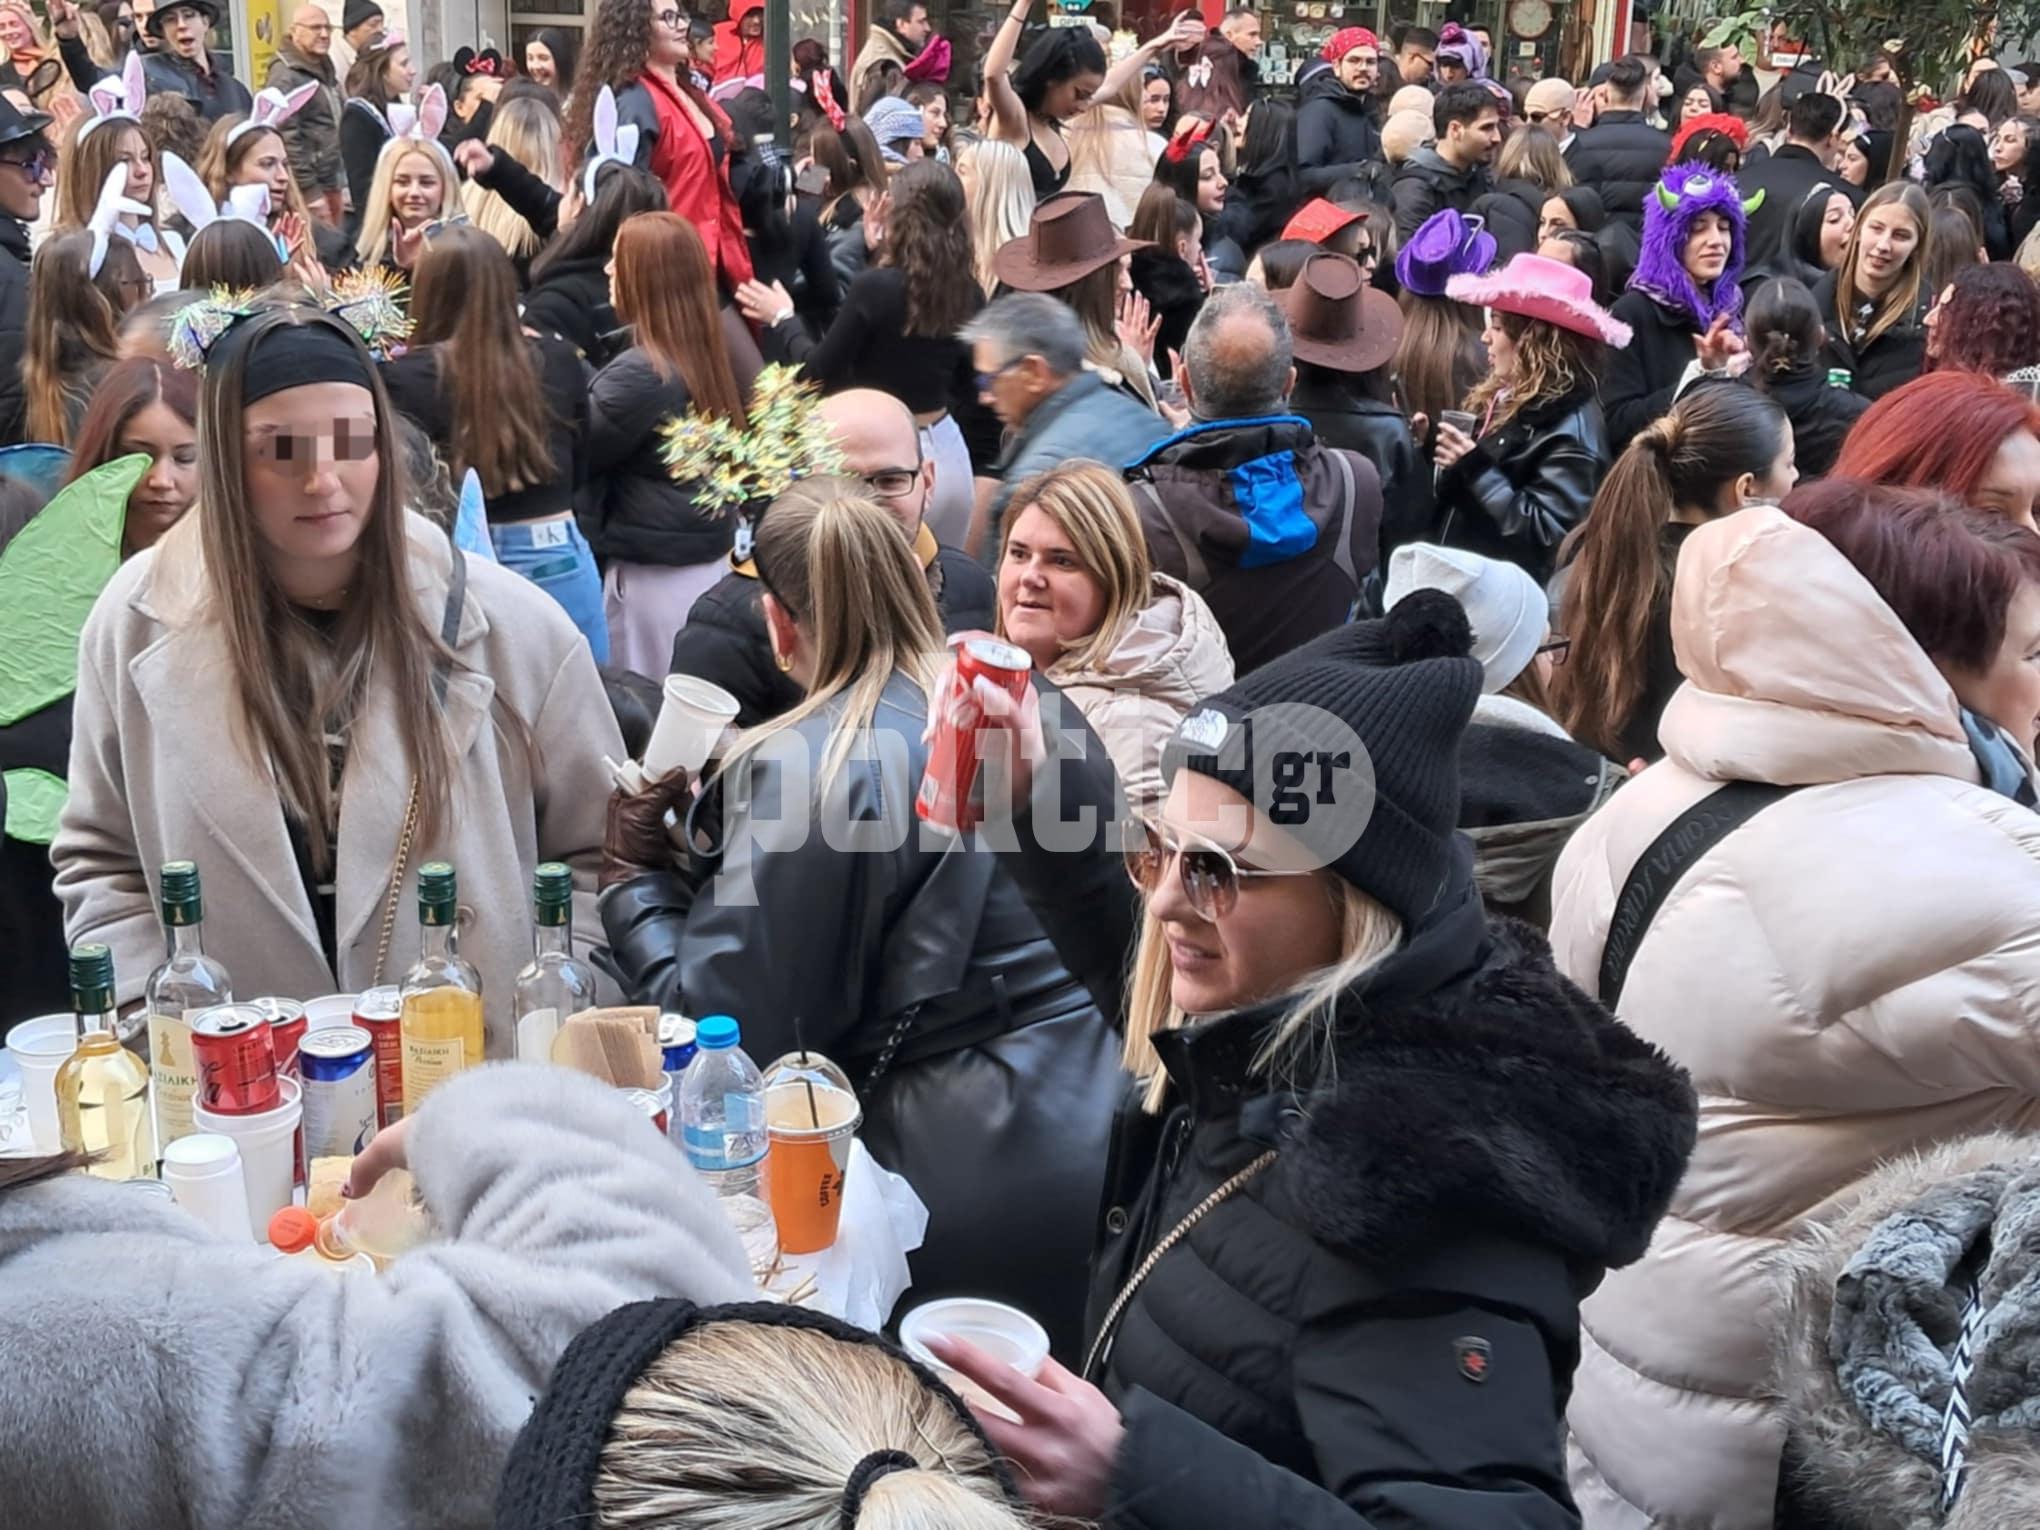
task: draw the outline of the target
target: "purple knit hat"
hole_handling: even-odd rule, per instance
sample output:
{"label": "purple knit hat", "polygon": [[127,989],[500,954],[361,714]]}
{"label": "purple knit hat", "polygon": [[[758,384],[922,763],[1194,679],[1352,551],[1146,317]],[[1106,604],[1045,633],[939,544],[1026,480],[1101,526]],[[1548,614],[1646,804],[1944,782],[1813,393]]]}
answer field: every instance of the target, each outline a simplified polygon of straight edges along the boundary
{"label": "purple knit hat", "polygon": [[[1703,333],[1720,316],[1737,319],[1742,301],[1738,281],[1745,264],[1747,213],[1761,204],[1765,193],[1761,189],[1745,204],[1732,178],[1701,162],[1668,165],[1644,203],[1644,224],[1640,255],[1629,285],[1686,314]],[[1704,212],[1719,212],[1729,220],[1731,241],[1728,263],[1706,293],[1699,289],[1683,265],[1682,254],[1693,225]]]}

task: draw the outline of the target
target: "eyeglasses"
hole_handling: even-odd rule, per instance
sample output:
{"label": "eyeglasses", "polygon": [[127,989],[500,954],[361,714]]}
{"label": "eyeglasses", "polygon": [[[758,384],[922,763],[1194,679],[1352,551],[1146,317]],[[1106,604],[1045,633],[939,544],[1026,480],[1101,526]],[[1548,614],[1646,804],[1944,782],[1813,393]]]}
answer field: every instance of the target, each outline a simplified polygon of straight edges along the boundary
{"label": "eyeglasses", "polygon": [[48,151],[38,151],[25,158],[0,158],[0,163],[12,167],[32,182],[42,182],[48,178],[54,166],[55,155]]}
{"label": "eyeglasses", "polygon": [[980,393],[989,391],[997,380],[1013,368],[1019,365],[1027,359],[1024,355],[1009,360],[990,373],[979,371],[975,373],[976,385]]}
{"label": "eyeglasses", "polygon": [[1137,818],[1126,820],[1121,829],[1124,859],[1129,878],[1145,897],[1152,897],[1170,860],[1175,860],[1184,896],[1200,918],[1212,923],[1230,914],[1237,904],[1241,880],[1310,875],[1308,870],[1270,870],[1242,868],[1228,851],[1212,842],[1170,842],[1155,824]]}
{"label": "eyeglasses", "polygon": [[1571,641],[1569,637],[1560,636],[1549,639],[1535,650],[1535,657],[1549,657],[1554,665],[1564,663],[1569,654]]}
{"label": "eyeglasses", "polygon": [[862,475],[862,481],[878,496],[885,499],[899,499],[910,493],[920,481],[925,458],[911,468],[897,467],[885,468]]}
{"label": "eyeglasses", "polygon": [[653,19],[670,30],[678,30],[682,24],[683,18],[682,13],[676,9],[667,9],[655,13]]}

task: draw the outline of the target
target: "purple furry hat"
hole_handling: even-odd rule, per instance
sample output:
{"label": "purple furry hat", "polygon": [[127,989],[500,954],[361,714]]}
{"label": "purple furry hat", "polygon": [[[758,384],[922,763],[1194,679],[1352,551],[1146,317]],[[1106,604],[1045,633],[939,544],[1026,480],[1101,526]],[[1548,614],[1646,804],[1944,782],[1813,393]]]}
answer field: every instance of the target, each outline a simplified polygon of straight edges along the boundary
{"label": "purple furry hat", "polygon": [[[1685,312],[1703,333],[1721,315],[1736,321],[1742,301],[1738,281],[1745,264],[1747,213],[1761,204],[1764,194],[1761,190],[1745,205],[1733,179],[1700,162],[1669,165],[1644,201],[1644,222],[1640,256],[1630,284],[1668,306]],[[1722,212],[1730,223],[1731,243],[1728,263],[1709,291],[1702,293],[1684,267],[1681,256],[1692,226],[1703,212]]]}

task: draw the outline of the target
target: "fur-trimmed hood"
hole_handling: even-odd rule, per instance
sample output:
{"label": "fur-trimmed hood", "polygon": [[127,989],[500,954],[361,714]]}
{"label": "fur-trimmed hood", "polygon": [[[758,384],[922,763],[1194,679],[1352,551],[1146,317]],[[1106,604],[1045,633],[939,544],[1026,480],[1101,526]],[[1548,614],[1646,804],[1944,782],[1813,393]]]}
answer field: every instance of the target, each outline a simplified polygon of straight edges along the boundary
{"label": "fur-trimmed hood", "polygon": [[[1278,1163],[1321,1241],[1377,1260],[1469,1226],[1553,1248],[1577,1263],[1617,1268],[1641,1257],[1695,1145],[1696,1099],[1686,1072],[1636,1036],[1556,970],[1545,938],[1525,923],[1481,916],[1478,898],[1470,895],[1460,914],[1427,927],[1342,1002],[1334,1082],[1305,1104],[1305,1123]],[[1485,923],[1485,955],[1465,974],[1408,998],[1412,972],[1434,971],[1446,951],[1467,949],[1468,929]]]}
{"label": "fur-trimmed hood", "polygon": [[[1656,185],[1645,194],[1641,251],[1629,285],[1688,315],[1703,333],[1721,315],[1736,320],[1743,300],[1739,285],[1747,254],[1747,213],[1734,179],[1700,163],[1668,165]],[[1726,215],[1732,232],[1728,263],[1708,291],[1702,293],[1684,267],[1682,256],[1687,238],[1697,218],[1708,211]]]}
{"label": "fur-trimmed hood", "polygon": [[[2040,1524],[2040,1139],[1999,1134],[1966,1139],[1886,1166],[1863,1181],[1856,1199],[1837,1219],[1811,1226],[1776,1256],[1785,1294],[1774,1383],[1789,1429],[1789,1496],[1825,1525],[1870,1530],[1942,1523],[1949,1530],[1993,1530]],[[1973,1278],[1982,1306],[1967,1391],[1972,1420],[1963,1492],[1945,1521],[1938,1520],[1940,1431],[1950,1392],[1950,1365]]]}

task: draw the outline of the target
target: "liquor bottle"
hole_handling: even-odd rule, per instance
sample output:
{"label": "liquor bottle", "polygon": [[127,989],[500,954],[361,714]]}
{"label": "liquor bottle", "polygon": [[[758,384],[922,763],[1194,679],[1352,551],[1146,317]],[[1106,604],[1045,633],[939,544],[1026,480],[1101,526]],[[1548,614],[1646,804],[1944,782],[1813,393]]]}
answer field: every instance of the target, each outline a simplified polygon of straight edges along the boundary
{"label": "liquor bottle", "polygon": [[154,1175],[156,1157],[150,1111],[148,1065],[121,1044],[117,1034],[112,953],[103,943],[73,946],[69,966],[78,1043],[75,1053],[59,1067],[55,1082],[62,1149],[103,1155],[88,1167],[98,1177],[123,1180]]}
{"label": "liquor bottle", "polygon": [[199,1011],[232,1002],[231,981],[223,965],[203,952],[200,879],[196,865],[188,860],[165,863],[161,871],[161,909],[168,959],[149,976],[144,992],[156,1141],[159,1149],[194,1131],[192,1104],[198,1080],[198,1068],[192,1053],[190,1019]]}
{"label": "liquor bottle", "polygon": [[519,1060],[549,1062],[554,1038],[567,1017],[596,1006],[594,971],[574,957],[571,931],[572,875],[570,868],[557,862],[538,865],[534,878],[534,958],[518,975],[515,991],[515,1055]]}
{"label": "liquor bottle", "polygon": [[402,980],[400,1027],[403,1063],[403,1114],[408,1118],[433,1087],[462,1070],[479,1065],[484,1059],[482,980],[474,966],[458,956],[456,931],[457,887],[454,867],[442,861],[423,864],[418,875],[422,955]]}

